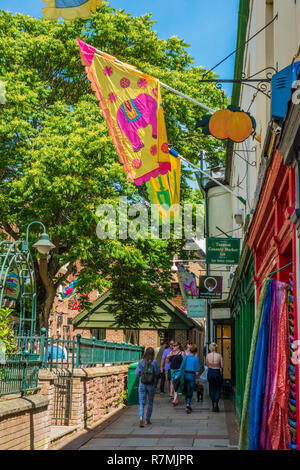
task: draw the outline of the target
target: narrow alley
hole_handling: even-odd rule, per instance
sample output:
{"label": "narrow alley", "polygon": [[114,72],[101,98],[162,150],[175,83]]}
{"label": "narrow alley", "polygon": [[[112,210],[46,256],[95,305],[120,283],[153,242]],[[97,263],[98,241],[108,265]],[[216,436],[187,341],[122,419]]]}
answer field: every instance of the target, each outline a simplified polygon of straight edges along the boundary
{"label": "narrow alley", "polygon": [[210,400],[205,394],[203,401],[198,403],[194,395],[192,405],[193,412],[189,415],[187,414],[181,397],[181,405],[174,408],[169,401],[168,396],[156,394],[154,404],[153,412],[150,425],[140,428],[138,424],[138,406],[130,406],[118,417],[104,428],[99,427],[88,433],[74,439],[58,449],[62,450],[152,450],[237,450],[238,438],[238,423],[233,408],[233,402],[229,399],[220,399],[220,413],[212,412]]}

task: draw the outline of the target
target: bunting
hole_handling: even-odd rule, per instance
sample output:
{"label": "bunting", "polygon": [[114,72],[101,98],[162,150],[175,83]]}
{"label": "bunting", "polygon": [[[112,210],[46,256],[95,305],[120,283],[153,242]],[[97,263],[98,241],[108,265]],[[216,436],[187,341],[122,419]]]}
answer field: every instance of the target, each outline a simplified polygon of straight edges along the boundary
{"label": "bunting", "polygon": [[97,7],[101,7],[102,3],[102,0],[43,0],[43,2],[47,3],[47,6],[42,9],[44,16],[52,20],[57,20],[60,16],[66,20],[71,20],[78,17],[83,19],[87,19],[90,17],[91,13],[95,13]]}
{"label": "bunting", "polygon": [[153,77],[139,71],[132,65],[120,63],[115,57],[100,53],[93,47],[77,39],[80,49],[81,59],[103,115],[106,120],[108,128],[128,181],[133,181],[138,186],[145,182],[171,171],[171,165],[159,81]]}

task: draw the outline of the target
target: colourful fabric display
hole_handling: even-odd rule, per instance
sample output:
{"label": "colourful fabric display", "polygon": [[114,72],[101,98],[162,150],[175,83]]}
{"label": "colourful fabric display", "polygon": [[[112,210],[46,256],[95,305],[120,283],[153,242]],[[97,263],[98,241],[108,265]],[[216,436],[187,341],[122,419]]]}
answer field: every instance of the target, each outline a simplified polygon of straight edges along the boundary
{"label": "colourful fabric display", "polygon": [[62,299],[70,298],[71,296],[75,294],[76,288],[77,287],[75,287],[78,281],[76,278],[75,280],[70,283],[64,290],[64,291],[59,294]]}
{"label": "colourful fabric display", "polygon": [[292,450],[297,450],[297,426],[296,389],[294,377],[295,377],[295,358],[293,357],[294,351],[294,307],[293,303],[294,299],[293,294],[293,275],[294,274],[290,273],[290,281],[287,287],[288,307],[289,317],[288,322],[289,326],[290,358],[290,364],[288,369],[289,379],[289,401],[288,405],[289,431],[290,437],[287,442],[288,447]]}
{"label": "colourful fabric display", "polygon": [[269,417],[268,424],[270,435],[272,450],[288,450],[288,444],[290,437],[288,419],[288,409],[289,389],[288,372],[289,360],[288,317],[287,295],[285,290],[280,313],[279,324],[277,354],[276,383],[275,390],[274,404]]}
{"label": "colourful fabric display", "polygon": [[52,20],[57,20],[60,16],[66,20],[71,20],[78,17],[84,19],[88,19],[92,13],[96,12],[96,8],[102,6],[102,0],[42,0],[49,5],[42,9],[44,16]]}
{"label": "colourful fabric display", "polygon": [[7,276],[6,283],[6,287],[4,297],[9,300],[13,300],[16,301],[20,299],[21,291],[20,279],[17,270],[14,270],[10,272],[11,273]]}
{"label": "colourful fabric display", "polygon": [[262,413],[262,418],[260,434],[260,450],[271,450],[271,445],[269,432],[267,424],[270,413],[274,402],[275,388],[275,381],[276,365],[277,353],[278,331],[280,308],[285,287],[285,283],[281,282],[276,282],[274,286],[275,290],[272,303],[270,318],[270,329],[268,353],[267,370],[266,384],[264,398]]}
{"label": "colourful fabric display", "polygon": [[183,266],[184,265],[179,264],[177,273],[179,284],[181,291],[184,303],[187,307],[187,300],[188,298],[192,299],[198,297],[197,288],[196,277],[194,273],[185,270]]}
{"label": "colourful fabric display", "polygon": [[128,181],[133,181],[137,186],[159,175],[164,175],[171,170],[170,158],[160,88],[159,80],[141,72],[131,65],[121,63],[113,56],[98,53],[95,48],[77,39],[80,49],[81,58],[93,90],[107,124],[111,136]]}
{"label": "colourful fabric display", "polygon": [[268,285],[266,297],[264,305],[264,311],[259,333],[258,337],[253,366],[250,396],[250,408],[249,431],[249,450],[259,450],[260,446],[260,431],[262,412],[262,407],[266,382],[267,368],[266,368],[268,352],[270,325],[270,317],[271,309],[275,288],[275,281],[270,281]]}
{"label": "colourful fabric display", "polygon": [[[156,204],[159,209],[159,214],[161,218],[168,217],[178,217],[180,214],[180,188],[181,166],[181,159],[170,156],[171,171],[164,175],[160,175],[156,178],[150,178],[150,181],[146,183],[148,194],[151,204]],[[173,210],[170,211],[171,206],[175,206]]]}
{"label": "colourful fabric display", "polygon": [[248,450],[249,446],[249,423],[250,401],[250,393],[252,374],[254,360],[258,335],[263,314],[268,282],[268,280],[265,280],[262,286],[259,299],[253,330],[249,360],[248,365],[243,404],[240,427],[239,446],[239,450]]}

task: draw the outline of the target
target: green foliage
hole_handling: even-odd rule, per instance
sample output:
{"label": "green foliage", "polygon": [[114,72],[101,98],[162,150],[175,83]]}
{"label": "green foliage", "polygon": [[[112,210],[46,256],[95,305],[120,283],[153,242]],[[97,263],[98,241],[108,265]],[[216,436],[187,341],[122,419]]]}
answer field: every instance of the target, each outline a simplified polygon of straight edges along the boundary
{"label": "green foliage", "polygon": [[6,353],[12,353],[16,351],[17,349],[16,339],[15,339],[13,330],[10,325],[12,320],[10,316],[13,311],[12,309],[4,308],[0,308],[0,342],[4,343],[6,347]]}
{"label": "green foliage", "polygon": [[127,390],[123,390],[125,391],[120,392],[119,397],[117,403],[118,405],[123,404],[127,405],[127,397],[128,395]]}
{"label": "green foliage", "polygon": [[[175,252],[180,253],[183,242],[179,240],[98,240],[96,233],[97,218],[96,209],[100,204],[109,203],[118,208],[118,197],[125,194],[130,202],[145,202],[145,190],[127,182],[104,121],[80,60],[76,37],[131,64],[215,109],[222,107],[222,94],[211,84],[200,84],[199,79],[203,69],[193,66],[193,60],[188,53],[184,41],[176,37],[161,41],[152,29],[154,23],[150,14],[135,18],[126,13],[104,5],[87,21],[79,19],[61,23],[0,11],[0,80],[6,84],[6,104],[0,108],[0,185],[0,227],[15,239],[24,236],[27,224],[34,220],[43,221],[56,248],[49,258],[38,265],[36,257],[38,318],[39,326],[46,326],[57,288],[72,273],[76,273],[76,261],[81,265],[79,288],[82,293],[110,286],[117,303],[116,322],[125,326],[135,325],[145,317],[154,321],[158,320],[155,310],[157,302],[168,295],[167,287],[170,279],[170,261]],[[205,149],[209,158],[215,159],[220,149],[220,142],[195,130],[195,124],[206,113],[201,108],[163,89],[166,122],[169,142],[188,159],[198,164],[199,150]],[[188,183],[191,173],[183,170],[181,202],[203,198],[200,193],[193,193]],[[68,263],[67,275],[61,275],[60,268]],[[30,242],[36,241],[38,232],[32,232]]]}

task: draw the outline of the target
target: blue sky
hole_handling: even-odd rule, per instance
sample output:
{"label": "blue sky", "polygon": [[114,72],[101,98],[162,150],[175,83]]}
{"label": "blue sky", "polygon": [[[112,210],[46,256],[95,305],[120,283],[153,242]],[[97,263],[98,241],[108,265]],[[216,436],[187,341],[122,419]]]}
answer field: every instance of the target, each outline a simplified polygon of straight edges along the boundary
{"label": "blue sky", "polygon": [[[123,9],[134,16],[140,15],[151,12],[156,23],[153,28],[161,39],[176,35],[190,45],[189,54],[195,58],[195,64],[209,69],[235,49],[236,43],[238,12],[239,0],[120,0],[109,0],[110,5],[117,9]],[[14,13],[18,12],[38,17],[43,16],[41,11],[45,4],[42,0],[0,0],[0,8]],[[234,55],[214,71],[222,78],[233,78]],[[224,85],[223,87],[228,95],[231,95],[232,85]]]}

